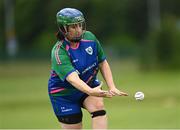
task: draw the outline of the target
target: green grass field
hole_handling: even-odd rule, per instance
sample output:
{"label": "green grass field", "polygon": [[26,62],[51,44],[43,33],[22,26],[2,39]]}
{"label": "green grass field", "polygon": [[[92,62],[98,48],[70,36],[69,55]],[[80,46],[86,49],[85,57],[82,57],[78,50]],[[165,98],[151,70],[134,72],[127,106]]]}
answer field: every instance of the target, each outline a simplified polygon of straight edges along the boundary
{"label": "green grass field", "polygon": [[[105,99],[105,103],[109,121],[109,128],[115,129],[131,128],[129,129],[140,128],[144,128],[149,129],[160,128],[164,129],[173,128],[180,128],[180,72],[166,72],[160,71],[142,72],[138,70],[138,66],[134,63],[128,62],[119,62],[121,61],[111,63],[114,79],[117,86],[123,90],[129,93],[129,97],[115,97],[111,99]],[[29,62],[20,62],[16,62],[0,63],[0,129],[10,128],[8,129],[17,128],[27,129],[34,128],[48,129],[52,128],[56,129],[61,127],[55,117],[49,101],[47,90],[47,84],[49,76],[50,67],[50,63],[46,62],[37,62],[33,61]],[[83,120],[84,128],[90,128],[91,124],[90,125],[91,120],[90,115],[85,111],[83,111],[84,115]],[[145,94],[145,100],[139,102],[135,100],[133,96],[136,91],[143,91]],[[104,89],[106,88],[104,84]]]}

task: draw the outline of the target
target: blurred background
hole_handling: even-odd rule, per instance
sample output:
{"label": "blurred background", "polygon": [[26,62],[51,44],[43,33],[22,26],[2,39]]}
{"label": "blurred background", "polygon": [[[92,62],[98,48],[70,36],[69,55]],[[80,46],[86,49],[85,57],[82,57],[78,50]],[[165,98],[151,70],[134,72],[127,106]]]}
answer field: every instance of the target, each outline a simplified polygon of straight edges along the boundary
{"label": "blurred background", "polygon": [[[55,33],[57,32],[56,17],[56,13],[61,9],[67,7],[76,8],[83,12],[86,20],[87,30],[93,32],[101,43],[103,47],[111,66],[115,82],[117,87],[129,93],[129,97],[116,97],[112,99],[105,99],[105,103],[109,117],[109,128],[115,129],[126,128],[180,128],[180,58],[180,0],[113,0],[109,1],[99,0],[75,0],[52,0],[0,0],[0,129],[11,128],[61,128],[52,110],[47,91],[47,84],[51,68],[50,61],[51,50],[56,40]],[[84,114],[83,122],[85,128],[91,128],[91,119],[87,112],[83,110]],[[140,102],[136,101],[133,96],[136,91],[143,91],[145,94],[145,100]],[[102,79],[101,74],[98,78]]]}

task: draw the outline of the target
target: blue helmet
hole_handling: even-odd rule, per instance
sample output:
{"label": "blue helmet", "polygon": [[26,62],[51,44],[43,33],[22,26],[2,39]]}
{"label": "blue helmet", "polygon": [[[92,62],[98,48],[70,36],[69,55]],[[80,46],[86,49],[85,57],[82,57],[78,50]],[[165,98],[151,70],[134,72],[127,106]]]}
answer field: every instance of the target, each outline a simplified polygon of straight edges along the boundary
{"label": "blue helmet", "polygon": [[[82,12],[76,9],[72,8],[65,8],[61,10],[56,14],[57,23],[60,31],[65,37],[68,33],[68,26],[74,24],[81,24],[84,33],[85,29],[86,31],[85,27],[86,29],[85,24],[85,20]],[[73,37],[75,38],[71,40],[73,41],[77,41],[81,40],[82,36],[82,35],[79,37]]]}
{"label": "blue helmet", "polygon": [[61,10],[60,10],[57,14],[56,16],[58,25],[60,26],[64,26],[74,24],[80,23],[85,21],[84,17],[81,11],[78,10],[73,8],[65,8]]}

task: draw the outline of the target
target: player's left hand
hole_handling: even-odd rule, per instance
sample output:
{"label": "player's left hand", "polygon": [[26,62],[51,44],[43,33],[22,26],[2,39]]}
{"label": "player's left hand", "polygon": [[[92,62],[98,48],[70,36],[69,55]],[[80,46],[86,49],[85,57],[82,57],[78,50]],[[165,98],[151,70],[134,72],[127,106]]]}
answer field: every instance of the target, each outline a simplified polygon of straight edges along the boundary
{"label": "player's left hand", "polygon": [[119,96],[128,96],[128,94],[124,92],[119,90],[115,87],[110,89],[109,88],[109,93],[110,93],[114,96],[118,95]]}

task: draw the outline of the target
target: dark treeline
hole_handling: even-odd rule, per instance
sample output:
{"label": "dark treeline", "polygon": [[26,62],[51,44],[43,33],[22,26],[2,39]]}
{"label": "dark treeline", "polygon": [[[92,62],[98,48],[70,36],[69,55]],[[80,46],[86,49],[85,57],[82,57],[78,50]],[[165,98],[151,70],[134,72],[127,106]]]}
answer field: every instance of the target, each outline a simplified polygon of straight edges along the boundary
{"label": "dark treeline", "polygon": [[[87,29],[95,33],[98,38],[104,46],[116,48],[119,56],[136,56],[142,60],[140,60],[144,68],[151,68],[155,67],[168,68],[180,68],[180,50],[180,1],[178,0],[110,0],[72,0],[10,0],[13,1],[15,25],[15,33],[18,46],[18,51],[15,57],[20,57],[27,56],[31,57],[40,56],[50,56],[50,50],[56,40],[54,35],[57,30],[56,21],[56,13],[61,9],[67,7],[72,7],[81,10],[84,14],[86,19]],[[0,56],[1,59],[6,59],[8,56],[6,49],[5,18],[5,13],[4,0],[0,0],[0,5]],[[150,18],[157,15],[155,14],[159,12],[159,17],[153,17],[159,19],[159,24],[157,28],[156,25],[152,26]],[[154,1],[159,2],[158,12],[153,11],[152,7],[148,4]]]}

